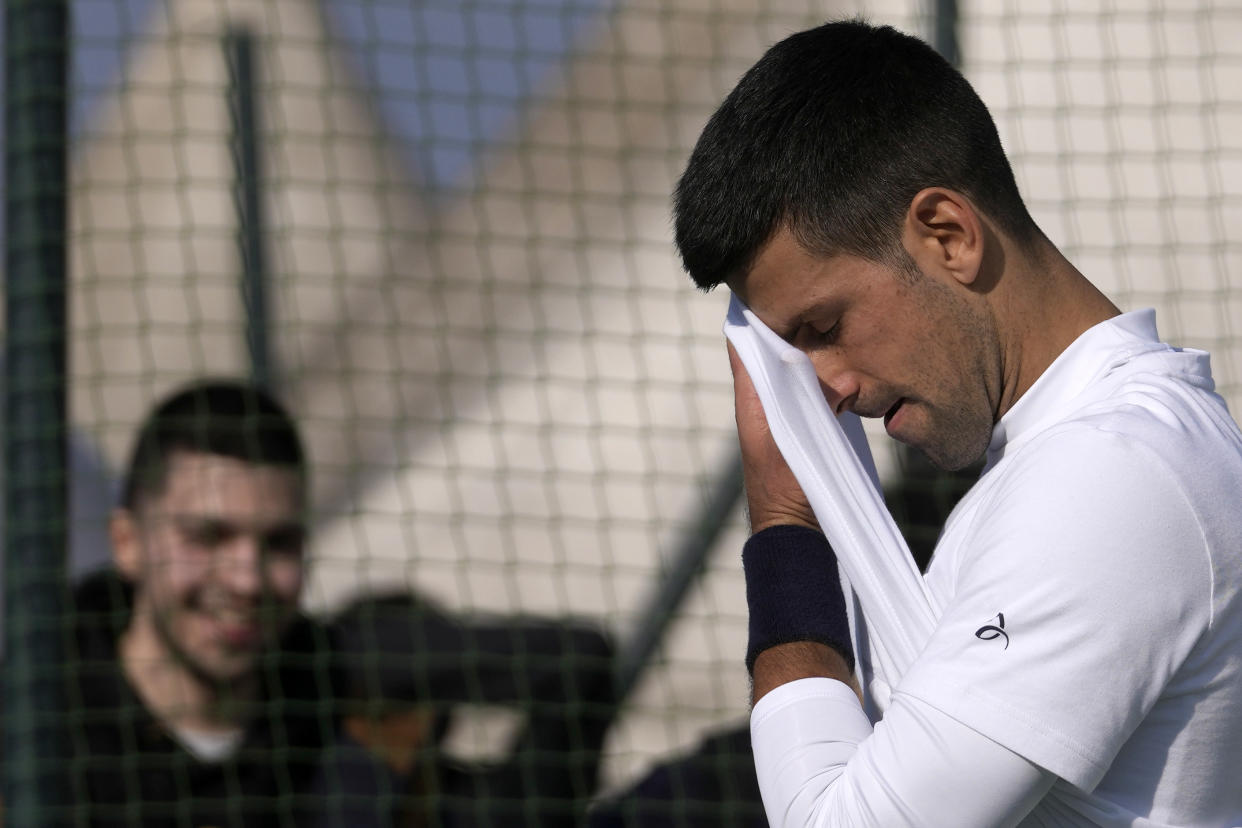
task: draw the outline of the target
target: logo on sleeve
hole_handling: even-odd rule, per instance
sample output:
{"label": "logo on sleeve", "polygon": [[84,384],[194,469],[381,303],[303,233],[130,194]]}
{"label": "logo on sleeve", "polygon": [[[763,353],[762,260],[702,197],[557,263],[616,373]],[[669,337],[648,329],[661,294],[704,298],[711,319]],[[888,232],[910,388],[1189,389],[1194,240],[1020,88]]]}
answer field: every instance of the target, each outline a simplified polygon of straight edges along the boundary
{"label": "logo on sleeve", "polygon": [[1007,649],[1009,642],[1009,637],[1005,630],[1005,621],[1003,613],[998,613],[994,618],[995,624],[990,623],[981,627],[975,632],[975,636],[981,640],[988,641],[1003,637],[1004,641],[1004,645],[1003,649]]}

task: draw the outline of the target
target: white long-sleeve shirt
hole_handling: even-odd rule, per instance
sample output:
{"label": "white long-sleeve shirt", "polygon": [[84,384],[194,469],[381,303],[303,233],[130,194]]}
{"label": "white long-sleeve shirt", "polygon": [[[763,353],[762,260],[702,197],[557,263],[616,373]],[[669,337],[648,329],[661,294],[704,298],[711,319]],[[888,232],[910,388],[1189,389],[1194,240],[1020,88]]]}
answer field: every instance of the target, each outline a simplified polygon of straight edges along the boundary
{"label": "white long-sleeve shirt", "polygon": [[765,696],[756,706],[752,719],[756,766],[771,824],[805,826],[900,825],[1015,826],[1056,781],[1053,775],[915,698],[898,694],[874,731],[851,688],[832,679],[806,679],[785,684]]}
{"label": "white long-sleeve shirt", "polygon": [[1158,341],[1151,311],[1123,315],[1090,329],[1063,354],[996,426],[984,476],[952,513],[926,577],[943,611],[928,645],[897,685],[883,720],[873,729],[850,689],[829,679],[808,679],[781,686],[761,699],[752,713],[752,737],[764,803],[773,826],[929,825],[940,826],[1049,825],[1242,826],[1242,613],[1242,436],[1212,388],[1206,354],[1173,350]]}

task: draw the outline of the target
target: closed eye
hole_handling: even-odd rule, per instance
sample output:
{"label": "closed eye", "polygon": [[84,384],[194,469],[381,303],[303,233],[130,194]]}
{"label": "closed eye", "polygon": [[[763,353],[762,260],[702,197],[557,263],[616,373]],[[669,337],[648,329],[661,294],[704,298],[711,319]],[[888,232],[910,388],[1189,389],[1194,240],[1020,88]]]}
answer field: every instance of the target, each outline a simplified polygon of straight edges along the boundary
{"label": "closed eye", "polygon": [[796,347],[805,348],[811,348],[829,346],[835,344],[839,336],[841,324],[839,319],[827,329],[812,323],[805,323],[798,329],[793,343]]}

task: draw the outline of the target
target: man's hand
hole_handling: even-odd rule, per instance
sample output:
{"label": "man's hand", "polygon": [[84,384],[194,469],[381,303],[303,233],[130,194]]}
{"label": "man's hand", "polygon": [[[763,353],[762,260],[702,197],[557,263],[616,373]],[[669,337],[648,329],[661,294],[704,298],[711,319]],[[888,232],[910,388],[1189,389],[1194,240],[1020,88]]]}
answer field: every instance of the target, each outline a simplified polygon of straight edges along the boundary
{"label": "man's hand", "polygon": [[775,525],[799,525],[818,530],[819,525],[804,494],[776,445],[752,382],[733,346],[728,344],[728,352],[734,380],[736,420],[743,462],[744,482],[752,534]]}
{"label": "man's hand", "polygon": [[[825,566],[820,568],[804,555],[805,549],[788,562],[794,566],[792,571],[769,571],[757,576],[755,566],[747,565],[748,596],[751,612],[751,647],[769,638],[772,629],[783,630],[791,626],[803,634],[814,627],[819,635],[810,635],[807,640],[792,640],[779,633],[774,638],[784,642],[760,651],[753,664],[752,702],[756,702],[777,686],[803,678],[826,677],[845,682],[859,692],[845,656],[820,641],[831,640],[848,645],[850,638],[846,611],[831,550],[821,538],[822,554],[812,558]],[[731,343],[728,350],[734,380],[735,408],[752,536],[776,526],[802,526],[818,532],[820,528],[803,492],[776,445],[753,383]],[[789,606],[791,573],[793,586],[820,582],[824,573],[828,571],[837,602],[829,609],[814,604],[832,593],[829,588],[814,589],[814,600]],[[812,613],[815,623],[802,619],[791,625],[788,613]],[[769,547],[753,562],[771,565],[771,553],[780,549]]]}

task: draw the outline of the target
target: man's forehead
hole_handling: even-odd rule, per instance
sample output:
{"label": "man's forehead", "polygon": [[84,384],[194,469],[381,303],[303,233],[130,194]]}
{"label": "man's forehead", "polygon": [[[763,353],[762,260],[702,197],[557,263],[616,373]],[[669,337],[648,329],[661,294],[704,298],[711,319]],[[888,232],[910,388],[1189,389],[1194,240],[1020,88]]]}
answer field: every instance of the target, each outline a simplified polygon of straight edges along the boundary
{"label": "man's forehead", "polygon": [[775,330],[786,328],[795,323],[810,307],[825,300],[832,291],[832,280],[827,278],[831,263],[828,258],[814,255],[805,249],[789,231],[782,230],[765,244],[745,272],[729,279],[726,283],[734,294],[769,326]]}
{"label": "man's forehead", "polygon": [[241,535],[247,535],[271,538],[276,536],[305,538],[309,528],[302,515],[294,510],[231,509],[205,501],[198,503],[158,510],[144,518],[156,523],[174,527],[182,532],[198,535],[204,533],[226,537]]}
{"label": "man's forehead", "polygon": [[750,263],[742,272],[727,280],[727,284],[740,296],[795,278],[807,278],[821,275],[826,267],[830,257],[816,254],[807,249],[790,230],[781,227],[758,250]]}
{"label": "man's forehead", "polygon": [[195,511],[204,504],[233,511],[286,510],[296,506],[301,501],[303,484],[296,470],[281,466],[255,463],[222,455],[196,452],[178,452],[170,457],[162,498],[166,507],[175,512],[192,504],[199,504]]}

